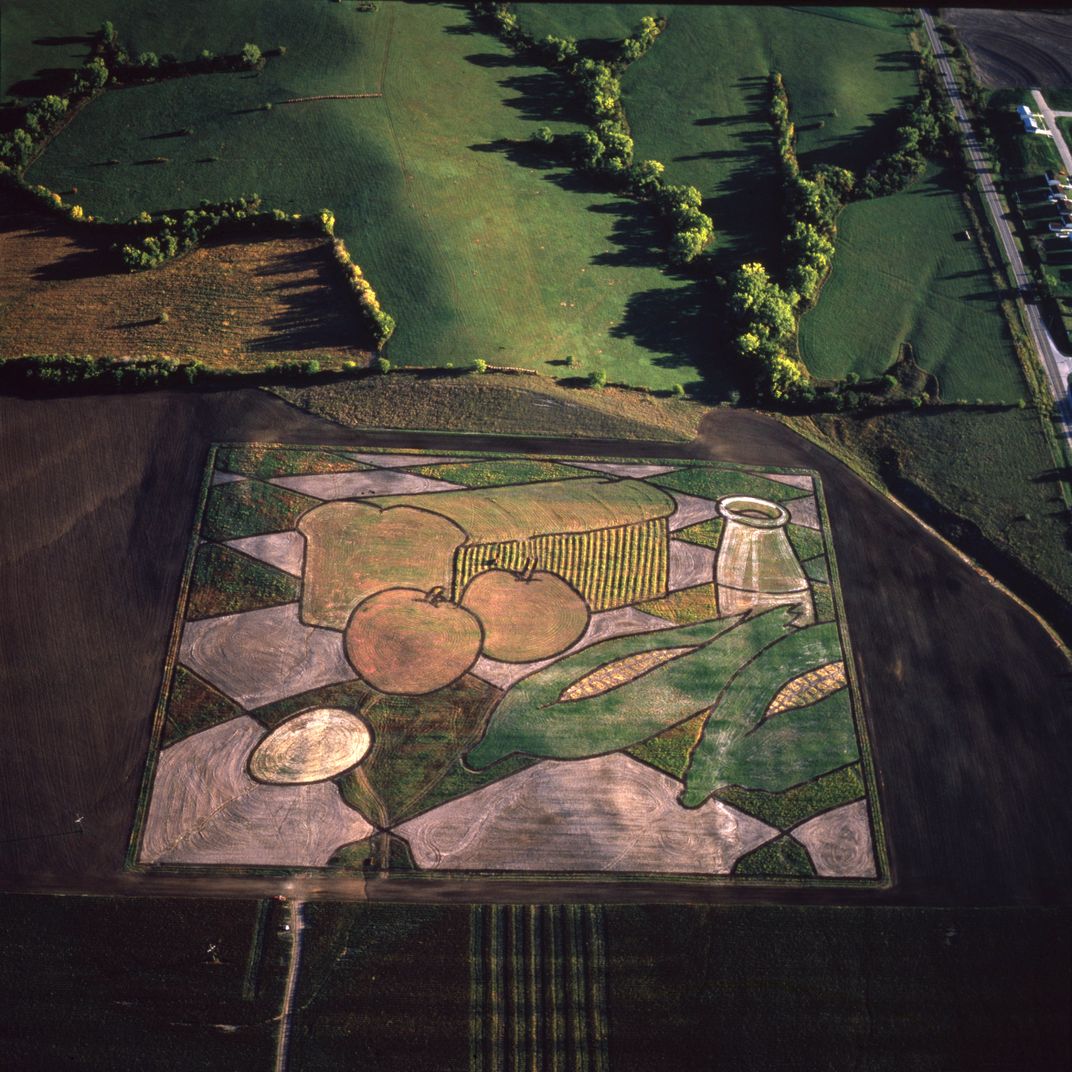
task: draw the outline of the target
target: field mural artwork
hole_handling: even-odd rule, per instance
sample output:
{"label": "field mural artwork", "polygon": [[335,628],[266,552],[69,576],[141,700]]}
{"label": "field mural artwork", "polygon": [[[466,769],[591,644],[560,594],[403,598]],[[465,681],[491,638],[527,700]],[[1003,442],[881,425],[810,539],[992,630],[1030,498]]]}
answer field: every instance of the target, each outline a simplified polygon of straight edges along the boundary
{"label": "field mural artwork", "polygon": [[130,862],[136,868],[353,868],[390,874],[604,876],[632,879],[883,884],[889,880],[870,753],[854,679],[822,492],[815,474],[693,461],[410,452],[245,444],[214,447],[175,628]]}

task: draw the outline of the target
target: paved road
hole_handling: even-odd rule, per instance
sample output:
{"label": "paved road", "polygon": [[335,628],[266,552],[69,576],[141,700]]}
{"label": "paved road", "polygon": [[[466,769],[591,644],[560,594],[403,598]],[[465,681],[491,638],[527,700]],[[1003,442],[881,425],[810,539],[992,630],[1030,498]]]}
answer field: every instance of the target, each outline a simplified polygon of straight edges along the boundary
{"label": "paved road", "polygon": [[982,152],[981,145],[963,105],[947,54],[937,33],[933,18],[927,9],[920,9],[921,16],[938,64],[946,90],[952,102],[971,170],[976,174],[980,191],[1013,274],[1032,339],[1049,381],[1062,420],[1062,434],[1067,439],[1072,439],[1072,405],[1069,398],[1068,378],[1072,370],[1072,355],[1064,355],[1052,338],[1035,303],[1023,297],[1033,286],[1033,282],[1021,259],[995,185],[993,175]]}
{"label": "paved road", "polygon": [[1056,116],[1068,116],[1072,113],[1064,112],[1054,112],[1049,106],[1040,90],[1034,89],[1032,94],[1039,112],[1042,114],[1047,128],[1051,134],[1065,170],[1072,176],[1072,155],[1056,121]]}

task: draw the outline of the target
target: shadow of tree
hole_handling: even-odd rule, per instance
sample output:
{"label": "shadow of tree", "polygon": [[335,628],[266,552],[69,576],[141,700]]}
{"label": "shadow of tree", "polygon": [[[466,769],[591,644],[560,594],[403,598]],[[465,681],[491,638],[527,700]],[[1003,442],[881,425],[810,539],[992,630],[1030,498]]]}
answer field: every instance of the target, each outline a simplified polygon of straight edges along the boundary
{"label": "shadow of tree", "polygon": [[51,67],[38,69],[31,77],[22,79],[6,87],[5,94],[15,97],[28,97],[39,98],[49,94],[62,94],[68,89],[77,68],[73,67]]}
{"label": "shadow of tree", "polygon": [[495,53],[474,53],[464,57],[465,60],[477,66],[485,68],[500,68],[517,66],[517,61],[514,56]]}
{"label": "shadow of tree", "polygon": [[375,343],[365,319],[359,311],[353,294],[340,279],[324,247],[288,251],[256,271],[257,278],[293,277],[267,286],[278,309],[263,322],[268,331],[248,340],[245,345],[252,351],[310,351],[353,348],[369,351],[375,350]]}

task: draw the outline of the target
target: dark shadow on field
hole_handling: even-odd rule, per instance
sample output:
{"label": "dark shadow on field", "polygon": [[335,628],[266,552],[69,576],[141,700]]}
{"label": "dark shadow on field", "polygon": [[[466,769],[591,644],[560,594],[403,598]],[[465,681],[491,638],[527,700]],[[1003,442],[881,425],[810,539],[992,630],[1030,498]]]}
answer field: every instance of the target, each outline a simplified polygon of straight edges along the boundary
{"label": "dark shadow on field", "polygon": [[894,72],[914,70],[918,61],[915,53],[909,49],[895,50],[878,54],[875,69],[882,72]]}
{"label": "dark shadow on field", "polygon": [[498,85],[519,95],[503,100],[504,106],[517,110],[523,119],[547,123],[556,121],[584,123],[584,117],[579,110],[572,90],[563,77],[554,71],[522,74],[500,80]]}
{"label": "dark shadow on field", "polygon": [[[62,95],[68,90],[77,67],[52,67],[39,69],[31,77],[23,79],[6,87],[6,94],[15,97],[26,97],[39,98],[51,94]],[[80,63],[82,57],[72,57]]]}
{"label": "dark shadow on field", "polygon": [[[907,95],[898,99],[896,105],[884,112],[868,113],[866,125],[857,126],[852,133],[841,136],[832,144],[812,149],[807,148],[807,141],[802,146],[798,141],[798,160],[805,171],[820,165],[832,165],[846,167],[857,172],[862,172],[872,163],[894,146],[896,128],[904,122],[904,108],[912,103],[911,95]],[[799,133],[807,133],[809,128],[799,125]]]}
{"label": "dark shadow on field", "polygon": [[772,270],[778,270],[781,200],[781,187],[778,175],[773,133],[767,119],[769,84],[766,76],[746,76],[737,80],[736,86],[748,110],[719,122],[715,116],[696,122],[699,126],[714,126],[724,121],[727,126],[752,128],[735,130],[729,135],[736,148],[710,150],[706,152],[675,157],[675,163],[701,159],[735,161],[716,188],[704,190],[703,210],[713,219],[717,239],[707,252],[714,271],[721,274],[728,273],[745,261],[758,260]]}
{"label": "dark shadow on field", "polygon": [[611,202],[590,205],[587,211],[612,217],[611,231],[607,238],[616,248],[595,255],[592,259],[593,264],[612,267],[645,268],[663,268],[666,264],[666,249],[668,237],[665,228],[647,205],[623,199]]}
{"label": "dark shadow on field", "polygon": [[738,125],[755,122],[757,117],[752,114],[745,114],[737,116],[713,116],[706,118],[695,120],[693,125],[702,127],[711,126],[723,126]]}
{"label": "dark shadow on field", "polygon": [[464,57],[465,60],[477,66],[485,68],[500,68],[517,66],[517,61],[514,56],[494,53],[474,53]]}
{"label": "dark shadow on field", "polygon": [[324,248],[314,248],[292,252],[257,271],[256,276],[264,278],[289,275],[297,272],[312,273],[309,278],[276,283],[268,288],[281,309],[263,322],[266,332],[247,341],[245,345],[251,351],[312,351],[357,347],[371,352],[376,348],[367,326],[358,311],[353,296],[330,268],[330,263]]}
{"label": "dark shadow on field", "polygon": [[87,46],[92,45],[94,39],[92,35],[88,34],[86,35],[48,36],[33,39],[31,43],[38,46],[46,46],[83,45]]}
{"label": "dark shadow on field", "polygon": [[[80,229],[76,236],[58,222],[37,222],[33,225],[33,235],[44,240],[59,235],[70,238],[78,243],[69,253],[47,264],[41,265],[34,269],[32,278],[42,281],[61,281],[95,277],[112,273],[114,262],[103,235],[98,242],[90,240],[85,229]],[[25,216],[0,216],[0,232],[24,228],[27,224]]]}

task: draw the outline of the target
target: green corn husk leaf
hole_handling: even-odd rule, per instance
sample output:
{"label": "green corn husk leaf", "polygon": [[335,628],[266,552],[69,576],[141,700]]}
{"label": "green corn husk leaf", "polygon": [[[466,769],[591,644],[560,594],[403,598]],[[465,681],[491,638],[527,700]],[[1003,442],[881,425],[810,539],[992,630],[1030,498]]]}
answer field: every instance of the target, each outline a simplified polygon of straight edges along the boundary
{"label": "green corn husk leaf", "polygon": [[859,758],[849,694],[846,688],[811,706],[786,711],[765,719],[768,707],[787,681],[843,657],[836,624],[823,623],[798,630],[766,648],[729,681],[706,723],[685,778],[686,786],[679,800],[686,807],[699,807],[718,787],[730,784],[778,792]]}
{"label": "green corn husk leaf", "polygon": [[[755,617],[716,620],[604,641],[528,675],[507,692],[492,714],[484,737],[465,759],[469,767],[480,770],[514,752],[540,757],[563,759],[584,758],[608,753],[636,744],[706,709],[715,701],[726,681],[756,654],[792,630],[797,608],[778,607]],[[617,686],[578,699],[561,700],[561,695],[596,671],[641,653],[672,648],[690,649]]]}

